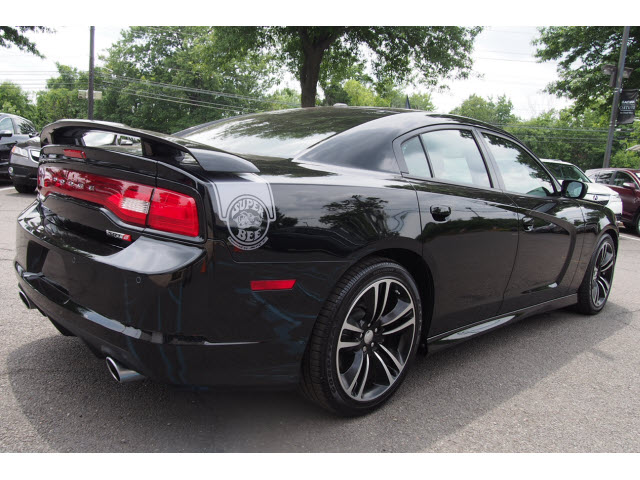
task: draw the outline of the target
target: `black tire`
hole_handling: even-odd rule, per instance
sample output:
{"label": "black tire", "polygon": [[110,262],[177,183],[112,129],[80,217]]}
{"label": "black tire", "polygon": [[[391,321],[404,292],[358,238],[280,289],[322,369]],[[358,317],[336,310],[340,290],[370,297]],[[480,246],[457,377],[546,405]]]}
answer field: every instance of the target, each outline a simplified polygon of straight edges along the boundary
{"label": "black tire", "polygon": [[31,185],[21,184],[14,184],[14,188],[20,193],[26,194],[35,192],[35,187],[29,186]]}
{"label": "black tire", "polygon": [[[605,234],[600,240],[595,248],[587,270],[578,291],[578,297],[577,310],[583,314],[592,315],[599,313],[605,306],[611,290],[616,259],[617,254],[613,240],[610,235]],[[609,254],[613,255],[609,260]]]}
{"label": "black tire", "polygon": [[632,229],[633,233],[637,234],[635,235],[640,235],[640,209],[636,214],[633,224]]}
{"label": "black tire", "polygon": [[[344,416],[353,416],[366,414],[381,406],[400,386],[415,356],[420,340],[422,321],[422,308],[418,288],[411,274],[401,265],[383,258],[371,258],[354,266],[342,277],[325,303],[316,322],[303,359],[301,386],[302,393],[309,399],[325,409]],[[352,388],[344,387],[350,371],[354,377],[348,380]],[[360,367],[354,368],[358,362]]]}

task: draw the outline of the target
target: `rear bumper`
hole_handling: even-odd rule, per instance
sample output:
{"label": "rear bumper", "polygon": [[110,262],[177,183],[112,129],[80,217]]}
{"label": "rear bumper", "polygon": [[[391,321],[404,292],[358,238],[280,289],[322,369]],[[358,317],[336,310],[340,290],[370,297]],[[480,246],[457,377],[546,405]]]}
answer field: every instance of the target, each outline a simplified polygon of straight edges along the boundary
{"label": "rear bumper", "polygon": [[172,339],[168,344],[163,334],[156,332],[144,332],[103,316],[94,311],[88,310],[70,301],[60,302],[46,294],[49,289],[40,281],[24,279],[20,275],[19,285],[21,290],[40,311],[89,344],[104,355],[112,357],[128,367],[155,381],[177,385],[283,387],[294,386],[298,381],[297,370],[280,365],[279,371],[273,366],[265,368],[264,360],[276,356],[281,347],[268,342],[247,342],[211,344]]}
{"label": "rear bumper", "polygon": [[292,278],[292,264],[246,264],[233,262],[224,244],[210,241],[200,246],[176,244],[142,236],[129,247],[111,255],[98,255],[70,247],[72,234],[45,223],[35,203],[19,216],[16,237],[16,259],[14,264],[20,289],[39,310],[100,352],[154,380],[173,384],[217,386],[291,387],[297,384],[302,356],[319,310],[332,284],[330,279],[343,268],[342,264],[322,263],[313,268],[296,264],[298,282],[291,291],[254,292],[249,289],[250,279]]}

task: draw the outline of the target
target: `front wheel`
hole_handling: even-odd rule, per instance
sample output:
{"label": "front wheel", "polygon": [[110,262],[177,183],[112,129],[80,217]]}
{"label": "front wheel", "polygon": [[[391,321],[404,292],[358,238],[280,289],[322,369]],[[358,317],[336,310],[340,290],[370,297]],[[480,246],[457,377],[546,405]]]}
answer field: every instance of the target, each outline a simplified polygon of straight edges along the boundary
{"label": "front wheel", "polygon": [[25,194],[32,193],[35,191],[35,187],[25,184],[14,184],[14,188],[15,188],[17,192]]}
{"label": "front wheel", "polygon": [[302,391],[310,399],[324,408],[343,415],[360,415],[370,412],[386,401],[397,389],[406,375],[408,367],[415,356],[420,337],[422,321],[422,310],[418,288],[411,274],[398,263],[379,258],[369,260],[353,267],[340,281],[328,299],[318,318],[303,361]]}
{"label": "front wheel", "polygon": [[578,292],[578,302],[577,307],[580,312],[585,314],[592,315],[598,313],[604,308],[611,290],[616,259],[616,251],[612,238],[608,235],[604,235],[598,244],[593,254],[586,273]]}

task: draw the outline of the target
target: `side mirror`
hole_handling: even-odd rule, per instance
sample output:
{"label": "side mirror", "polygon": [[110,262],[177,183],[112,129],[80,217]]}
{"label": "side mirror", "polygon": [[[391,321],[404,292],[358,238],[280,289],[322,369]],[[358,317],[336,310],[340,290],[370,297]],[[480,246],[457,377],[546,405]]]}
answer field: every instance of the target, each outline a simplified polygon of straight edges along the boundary
{"label": "side mirror", "polygon": [[11,137],[13,136],[13,132],[10,130],[0,130],[0,138],[5,137]]}
{"label": "side mirror", "polygon": [[622,186],[626,188],[628,188],[632,190],[636,190],[636,188],[637,188],[635,184],[631,182],[624,182]]}
{"label": "side mirror", "polygon": [[561,196],[568,198],[579,199],[583,199],[587,192],[588,188],[586,184],[582,182],[574,180],[564,180],[562,183]]}

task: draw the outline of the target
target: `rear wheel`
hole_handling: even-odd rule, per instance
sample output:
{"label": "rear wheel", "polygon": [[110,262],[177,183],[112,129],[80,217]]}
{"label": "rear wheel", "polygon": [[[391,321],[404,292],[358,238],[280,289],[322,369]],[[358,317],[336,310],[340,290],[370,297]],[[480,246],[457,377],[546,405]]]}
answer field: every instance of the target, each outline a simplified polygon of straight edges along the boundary
{"label": "rear wheel", "polygon": [[607,301],[611,289],[616,259],[616,253],[614,244],[612,238],[608,235],[604,235],[597,245],[584,278],[578,292],[578,301],[577,308],[582,313],[592,315],[600,312],[604,307]]}
{"label": "rear wheel", "polygon": [[415,356],[420,337],[422,312],[419,293],[415,281],[406,269],[394,262],[379,258],[367,261],[354,267],[341,279],[320,313],[306,352],[303,364],[302,392],[310,399],[324,408],[343,415],[359,415],[367,413],[378,407],[392,395],[404,379],[409,365]]}

